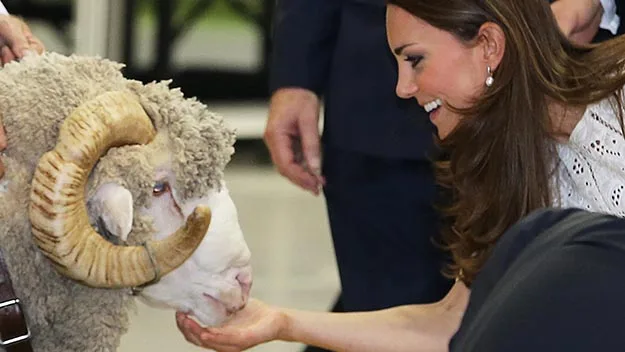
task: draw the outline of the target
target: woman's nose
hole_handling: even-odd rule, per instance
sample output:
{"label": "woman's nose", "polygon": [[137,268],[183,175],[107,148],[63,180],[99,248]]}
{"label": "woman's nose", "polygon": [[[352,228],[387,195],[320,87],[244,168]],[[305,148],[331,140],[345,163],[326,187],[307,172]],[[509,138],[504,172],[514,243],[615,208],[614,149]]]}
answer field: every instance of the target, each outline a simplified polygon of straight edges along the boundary
{"label": "woman's nose", "polygon": [[396,95],[401,98],[406,99],[413,98],[418,91],[418,87],[415,82],[411,79],[407,78],[403,78],[400,76],[397,83],[396,88]]}

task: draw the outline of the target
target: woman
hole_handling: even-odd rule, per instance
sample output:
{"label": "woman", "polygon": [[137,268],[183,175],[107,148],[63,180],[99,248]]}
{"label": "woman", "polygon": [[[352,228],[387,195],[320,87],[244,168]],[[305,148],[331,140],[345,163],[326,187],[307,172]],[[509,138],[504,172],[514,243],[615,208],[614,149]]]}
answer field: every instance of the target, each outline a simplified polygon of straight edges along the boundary
{"label": "woman", "polygon": [[222,351],[236,351],[274,339],[296,341],[340,351],[385,351],[446,350],[449,341],[458,328],[466,307],[471,285],[503,232],[532,211],[549,206],[574,207],[625,216],[625,207],[620,200],[625,181],[625,142],[622,131],[622,88],[625,84],[624,37],[591,47],[573,45],[560,31],[550,8],[541,0],[437,0],[389,0],[387,16],[388,42],[397,58],[399,69],[397,95],[416,99],[430,114],[430,118],[437,128],[441,146],[449,153],[449,160],[438,165],[439,181],[449,188],[454,197],[453,205],[445,209],[451,224],[444,238],[454,260],[447,272],[458,280],[444,300],[433,304],[405,306],[370,313],[340,314],[313,313],[273,308],[254,301],[225,327],[202,329],[183,315],[178,315],[178,324],[191,342]]}

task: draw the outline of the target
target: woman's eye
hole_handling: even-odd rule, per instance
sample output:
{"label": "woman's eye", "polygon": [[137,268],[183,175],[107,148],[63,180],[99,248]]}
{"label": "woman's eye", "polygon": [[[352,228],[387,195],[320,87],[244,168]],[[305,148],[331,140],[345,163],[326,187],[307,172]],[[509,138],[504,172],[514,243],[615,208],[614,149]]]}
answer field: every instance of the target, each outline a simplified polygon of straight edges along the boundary
{"label": "woman's eye", "polygon": [[423,56],[419,56],[406,56],[404,60],[411,63],[411,67],[414,68],[416,67],[423,58]]}
{"label": "woman's eye", "polygon": [[166,182],[157,182],[153,187],[153,195],[156,196],[160,196],[169,191],[169,184]]}

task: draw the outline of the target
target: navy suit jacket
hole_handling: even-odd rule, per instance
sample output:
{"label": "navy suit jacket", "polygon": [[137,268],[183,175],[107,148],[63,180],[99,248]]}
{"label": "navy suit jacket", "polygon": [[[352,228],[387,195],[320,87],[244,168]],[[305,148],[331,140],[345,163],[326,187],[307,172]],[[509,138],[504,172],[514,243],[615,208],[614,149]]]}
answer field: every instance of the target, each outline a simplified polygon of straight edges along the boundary
{"label": "navy suit jacket", "polygon": [[433,129],[425,112],[414,100],[403,100],[395,97],[396,67],[395,60],[387,45],[385,26],[385,0],[279,0],[277,5],[271,68],[270,86],[271,92],[280,87],[296,86],[309,89],[324,97],[325,114],[323,140],[325,144],[346,150],[387,157],[422,159],[433,143],[432,133]]}
{"label": "navy suit jacket", "polygon": [[[325,144],[345,150],[393,158],[425,159],[432,150],[434,130],[425,111],[413,99],[403,100],[396,97],[395,90],[397,75],[396,62],[387,44],[385,26],[385,0],[278,0],[276,11],[270,82],[270,92],[282,87],[304,87],[324,97],[325,115],[323,139]],[[622,11],[621,0],[617,0],[617,8]]]}

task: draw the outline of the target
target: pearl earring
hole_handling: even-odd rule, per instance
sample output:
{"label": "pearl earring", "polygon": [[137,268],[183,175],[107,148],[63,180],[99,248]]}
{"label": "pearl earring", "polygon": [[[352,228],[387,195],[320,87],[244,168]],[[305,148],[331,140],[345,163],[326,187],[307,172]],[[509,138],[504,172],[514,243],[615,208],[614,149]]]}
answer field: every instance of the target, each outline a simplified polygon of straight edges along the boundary
{"label": "pearl earring", "polygon": [[493,85],[494,81],[494,79],[491,68],[490,66],[487,66],[488,77],[487,78],[485,82],[485,83],[487,87],[491,87]]}

